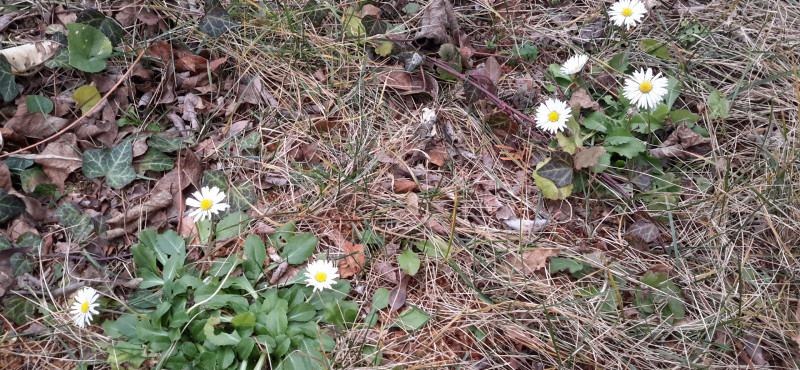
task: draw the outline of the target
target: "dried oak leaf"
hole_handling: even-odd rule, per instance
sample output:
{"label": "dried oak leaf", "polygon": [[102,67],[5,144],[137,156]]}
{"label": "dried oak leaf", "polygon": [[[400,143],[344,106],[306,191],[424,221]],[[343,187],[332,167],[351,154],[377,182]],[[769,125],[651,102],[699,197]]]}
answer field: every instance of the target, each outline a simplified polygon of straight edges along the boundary
{"label": "dried oak leaf", "polygon": [[64,189],[66,179],[70,173],[82,167],[82,155],[75,151],[77,139],[74,133],[66,133],[56,140],[47,145],[35,162],[41,165],[44,172],[50,179],[60,190]]}
{"label": "dried oak leaf", "polygon": [[597,165],[600,159],[606,152],[605,147],[600,146],[596,146],[586,149],[582,150],[575,155],[573,165],[575,170],[580,170],[586,168],[592,167]]}
{"label": "dried oak leaf", "polygon": [[398,179],[394,181],[394,186],[393,190],[397,193],[405,193],[412,192],[418,189],[418,184],[412,180],[404,179]]}
{"label": "dried oak leaf", "polygon": [[651,150],[650,154],[655,157],[662,159],[669,158],[677,158],[686,160],[691,159],[696,159],[706,154],[711,151],[711,140],[698,134],[693,131],[684,123],[679,126],[659,147]]}
{"label": "dried oak leaf", "polygon": [[328,234],[330,238],[335,244],[341,248],[343,253],[347,257],[340,264],[338,270],[340,277],[344,278],[348,278],[361,271],[366,262],[366,256],[364,250],[364,246],[361,244],[354,244],[347,240],[342,234],[335,230]]}
{"label": "dried oak leaf", "polygon": [[578,107],[590,109],[597,111],[602,112],[604,111],[597,102],[593,100],[586,90],[581,88],[574,92],[571,97],[569,101],[569,106],[574,107]]}
{"label": "dried oak leaf", "polygon": [[546,267],[548,258],[555,256],[560,252],[560,248],[539,248],[529,251],[523,252],[522,258],[513,257],[513,265],[519,270],[528,275],[532,275],[539,270]]}

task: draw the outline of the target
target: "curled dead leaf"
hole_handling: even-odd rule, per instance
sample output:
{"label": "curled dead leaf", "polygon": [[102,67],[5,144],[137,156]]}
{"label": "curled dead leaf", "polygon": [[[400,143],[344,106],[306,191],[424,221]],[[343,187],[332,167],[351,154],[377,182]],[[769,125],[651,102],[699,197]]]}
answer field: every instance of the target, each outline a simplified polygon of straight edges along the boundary
{"label": "curled dead leaf", "polygon": [[696,159],[706,154],[711,151],[711,140],[693,131],[684,123],[679,126],[659,147],[651,150],[650,154],[655,157],[662,159],[666,158],[691,159]]}
{"label": "curled dead leaf", "polygon": [[523,252],[521,258],[513,255],[509,256],[515,268],[527,275],[532,275],[537,271],[546,267],[548,258],[558,255],[561,250],[558,248],[539,248],[532,250]]}

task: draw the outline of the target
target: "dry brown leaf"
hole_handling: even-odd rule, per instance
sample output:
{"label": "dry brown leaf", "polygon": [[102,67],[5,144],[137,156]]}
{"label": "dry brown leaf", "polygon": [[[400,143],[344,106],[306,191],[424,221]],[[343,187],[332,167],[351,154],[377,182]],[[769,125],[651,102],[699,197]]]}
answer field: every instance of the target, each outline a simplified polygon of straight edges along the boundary
{"label": "dry brown leaf", "polygon": [[10,190],[12,187],[12,183],[10,171],[4,160],[3,162],[0,162],[0,189]]}
{"label": "dry brown leaf", "polygon": [[66,133],[56,140],[48,144],[40,154],[40,158],[35,159],[35,162],[41,165],[44,172],[59,189],[63,190],[65,185],[64,182],[70,173],[82,167],[82,156],[75,151],[77,139],[75,134],[71,133]]}
{"label": "dry brown leaf", "polygon": [[666,158],[695,159],[706,154],[711,151],[711,140],[700,135],[693,131],[684,123],[679,126],[659,147],[651,150],[650,154],[655,157],[662,159]]}
{"label": "dry brown leaf", "polygon": [[593,100],[586,90],[581,88],[574,92],[571,97],[569,101],[569,106],[574,107],[589,108],[593,110],[603,112],[603,110],[597,102]]}
{"label": "dry brown leaf", "polygon": [[178,232],[181,237],[186,238],[194,236],[193,240],[189,244],[200,244],[199,233],[196,224],[193,218],[186,216],[181,220],[180,225]]}
{"label": "dry brown leaf", "polygon": [[194,74],[204,72],[209,69],[208,60],[198,55],[188,55],[182,57],[175,62],[175,67],[176,71],[181,72],[190,72]]}
{"label": "dry brown leaf", "polygon": [[337,231],[335,230],[329,233],[329,237],[333,240],[335,244],[341,248],[343,253],[347,257],[341,262],[340,262],[338,270],[340,277],[345,278],[351,277],[361,271],[366,262],[366,257],[363,244],[353,244]]}
{"label": "dry brown leaf", "polygon": [[390,291],[389,296],[389,302],[390,312],[394,312],[398,310],[405,304],[407,296],[407,286],[409,279],[410,281],[411,276],[401,271],[400,273],[402,277],[397,285]]}
{"label": "dry brown leaf", "polygon": [[393,190],[397,193],[405,193],[412,192],[418,189],[418,184],[412,180],[404,179],[398,179],[394,181],[394,188]]}
{"label": "dry brown leaf", "polygon": [[427,93],[436,98],[438,95],[438,84],[434,78],[428,74],[418,73],[411,73],[396,70],[379,76],[379,81],[389,87],[395,90],[401,95],[411,95],[421,93]]}
{"label": "dry brown leaf", "polygon": [[381,13],[381,9],[372,5],[368,4],[362,7],[361,11],[361,15],[364,16],[372,16],[378,18],[379,18]]}
{"label": "dry brown leaf", "polygon": [[451,3],[447,0],[432,0],[426,7],[420,23],[420,28],[414,38],[413,44],[418,48],[431,51],[437,51],[440,45],[450,42],[451,35],[456,35],[460,30],[456,16]]}
{"label": "dry brown leaf", "polygon": [[60,46],[59,42],[46,40],[21,45],[0,50],[0,54],[6,57],[12,68],[12,73],[16,73],[23,72],[27,70],[43,63],[52,57]]}
{"label": "dry brown leaf", "polygon": [[446,157],[447,157],[447,153],[443,146],[439,143],[429,150],[428,155],[429,153],[429,162],[439,167],[444,166]]}
{"label": "dry brown leaf", "polygon": [[148,51],[150,55],[154,56],[162,61],[162,62],[167,63],[172,60],[172,47],[166,42],[162,40],[157,40],[150,44]]}
{"label": "dry brown leaf", "polygon": [[4,123],[4,127],[12,129],[16,134],[31,138],[40,139],[51,136],[66,126],[70,121],[66,119],[40,113],[28,113],[27,106],[24,99],[21,99],[21,103],[17,107],[17,109],[13,117]]}
{"label": "dry brown leaf", "polygon": [[512,257],[514,266],[525,274],[530,275],[541,269],[546,267],[548,258],[555,256],[560,252],[560,248],[538,248],[530,251],[523,252],[522,258]]}
{"label": "dry brown leaf", "polygon": [[601,146],[595,146],[581,151],[576,154],[574,158],[574,168],[578,170],[595,166],[598,164],[600,158],[606,153],[606,149]]}

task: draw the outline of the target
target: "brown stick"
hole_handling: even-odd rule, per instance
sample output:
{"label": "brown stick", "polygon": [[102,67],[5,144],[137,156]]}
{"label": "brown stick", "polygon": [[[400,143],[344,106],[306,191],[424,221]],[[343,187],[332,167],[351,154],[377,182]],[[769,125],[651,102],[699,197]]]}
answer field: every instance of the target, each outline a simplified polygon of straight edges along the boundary
{"label": "brown stick", "polygon": [[76,126],[85,118],[93,113],[97,108],[101,106],[101,103],[105,102],[108,98],[122,83],[132,72],[133,69],[142,58],[147,49],[146,45],[126,72],[114,86],[87,112],[70,124],[51,136],[36,143],[17,150],[13,152],[0,155],[0,159],[6,158],[12,155],[26,151],[51,141]]}

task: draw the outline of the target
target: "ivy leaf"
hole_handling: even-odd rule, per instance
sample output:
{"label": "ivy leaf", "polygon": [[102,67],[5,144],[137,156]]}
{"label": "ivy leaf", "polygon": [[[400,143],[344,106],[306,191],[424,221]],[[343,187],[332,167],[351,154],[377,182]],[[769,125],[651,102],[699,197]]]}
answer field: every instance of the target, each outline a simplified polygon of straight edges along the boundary
{"label": "ivy leaf", "polygon": [[86,151],[83,156],[83,172],[86,177],[91,178],[96,178],[105,176],[108,185],[115,189],[119,189],[130,183],[136,178],[136,174],[132,166],[132,144],[128,141],[112,148],[96,149]]}
{"label": "ivy leaf", "polygon": [[4,302],[3,315],[13,321],[18,325],[25,325],[34,315],[35,304],[32,302],[22,297],[13,297],[5,300]]}
{"label": "ivy leaf", "polygon": [[416,253],[409,249],[407,249],[397,256],[398,263],[401,268],[409,275],[415,275],[418,271],[420,267],[421,262],[419,257]]}
{"label": "ivy leaf", "polygon": [[54,107],[53,102],[49,99],[43,96],[39,95],[27,95],[26,98],[26,105],[28,112],[33,113],[39,113],[48,114],[53,111]]}
{"label": "ivy leaf", "polygon": [[4,102],[11,102],[19,93],[12,70],[12,66],[5,55],[0,55],[0,93],[3,97]]}
{"label": "ivy leaf", "polygon": [[20,181],[20,185],[23,191],[30,193],[34,191],[38,185],[42,184],[46,184],[50,183],[50,180],[40,167],[36,166],[36,167],[29,168],[24,170],[19,173]]}
{"label": "ivy leaf", "polygon": [[628,229],[627,234],[633,236],[641,238],[645,243],[650,243],[657,239],[660,234],[660,232],[656,224],[647,220],[638,220]]}
{"label": "ivy leaf", "polygon": [[257,197],[254,186],[253,184],[240,184],[235,186],[227,192],[231,211],[248,211],[256,201]]}
{"label": "ivy leaf", "polygon": [[91,216],[83,212],[76,206],[69,202],[64,202],[59,206],[54,215],[61,223],[69,229],[75,242],[80,243],[85,240],[93,230],[93,225]]}
{"label": "ivy leaf", "polygon": [[174,152],[180,149],[185,142],[191,142],[191,138],[177,137],[171,137],[161,133],[157,133],[150,137],[147,141],[148,147],[165,153],[169,153]]}
{"label": "ivy leaf", "polygon": [[101,31],[94,27],[88,25],[76,23],[66,24],[68,31],[67,37],[68,39],[69,61],[70,65],[81,71],[93,73],[100,72],[106,68],[106,59],[111,55],[112,49],[112,45],[110,41]]}
{"label": "ivy leaf", "polygon": [[213,187],[217,187],[222,191],[228,193],[228,183],[227,176],[222,171],[218,170],[208,170],[204,172],[203,177],[204,184]]}
{"label": "ivy leaf", "polygon": [[565,199],[570,195],[571,195],[574,184],[570,184],[563,187],[557,187],[553,181],[538,175],[538,170],[549,162],[551,159],[549,158],[544,161],[539,163],[533,173],[533,177],[535,181],[535,186],[541,190],[543,196],[548,199],[555,200],[561,200]]}
{"label": "ivy leaf", "polygon": [[56,32],[53,36],[53,40],[61,44],[61,45],[56,51],[53,57],[44,62],[45,67],[52,69],[59,68],[72,68],[69,63],[69,52],[67,46],[68,43],[66,35],[61,32]]}
{"label": "ivy leaf", "polygon": [[86,115],[102,98],[99,93],[96,87],[88,85],[79,88],[73,93],[72,98],[76,103],[76,107],[81,109],[82,114]]}
{"label": "ivy leaf", "polygon": [[206,3],[206,14],[199,22],[198,27],[200,31],[212,37],[219,37],[231,29],[238,26],[239,22],[231,18],[229,13],[223,7],[219,0],[208,0]]}
{"label": "ivy leaf", "polygon": [[558,187],[563,187],[572,184],[573,174],[573,158],[568,152],[558,151],[551,156],[550,160],[541,167],[537,169],[537,175],[550,180]]}
{"label": "ivy leaf", "polygon": [[175,163],[169,156],[162,152],[155,149],[149,148],[142,158],[137,161],[138,168],[142,171],[152,170],[153,171],[169,171],[174,167]]}
{"label": "ivy leaf", "polygon": [[378,20],[375,16],[370,15],[366,15],[362,17],[361,22],[364,27],[367,36],[373,36],[385,33],[387,28],[386,24],[382,21]]}
{"label": "ivy leaf", "polygon": [[24,253],[18,252],[10,256],[9,260],[12,270],[14,276],[19,276],[33,271],[33,264],[29,261]]}
{"label": "ivy leaf", "polygon": [[21,213],[25,210],[25,205],[23,201],[16,196],[8,193],[5,189],[0,189],[0,224],[1,224],[15,217]]}
{"label": "ivy leaf", "polygon": [[122,39],[123,27],[115,20],[113,18],[107,17],[102,13],[95,9],[88,8],[80,12],[77,17],[76,22],[79,23],[91,26],[101,31],[109,40],[113,46],[118,46]]}

